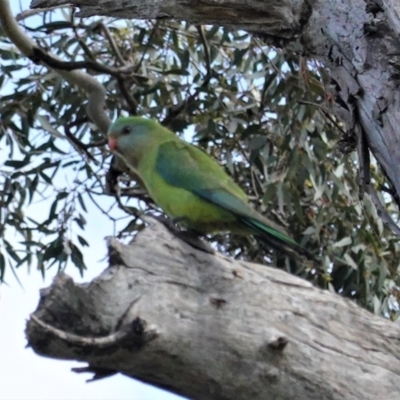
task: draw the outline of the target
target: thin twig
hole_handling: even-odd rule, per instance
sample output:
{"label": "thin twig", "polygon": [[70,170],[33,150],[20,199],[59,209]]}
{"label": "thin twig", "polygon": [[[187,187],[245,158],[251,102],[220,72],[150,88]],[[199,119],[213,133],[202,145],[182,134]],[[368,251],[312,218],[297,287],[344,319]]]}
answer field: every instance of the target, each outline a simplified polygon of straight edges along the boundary
{"label": "thin twig", "polygon": [[134,71],[137,72],[140,68],[143,62],[145,56],[149,48],[152,41],[153,37],[158,29],[161,21],[157,20],[150,34],[147,42],[142,54],[141,58],[138,63],[134,68]]}
{"label": "thin twig", "polygon": [[99,161],[94,158],[92,154],[88,151],[86,145],[84,144],[72,134],[68,126],[64,126],[64,129],[65,135],[74,148],[80,153],[85,155],[87,157],[93,162],[97,165],[99,165]]}
{"label": "thin twig", "polygon": [[383,222],[391,228],[393,232],[399,236],[400,236],[400,228],[393,220],[381,202],[373,186],[371,184],[367,186],[368,193],[370,194],[372,201],[376,207],[378,216],[381,218]]}
{"label": "thin twig", "polygon": [[399,196],[393,187],[392,188],[388,188],[388,187],[384,185],[380,185],[379,188],[382,191],[387,193],[391,195],[395,201],[398,207],[400,208],[400,200]]}
{"label": "thin twig", "polygon": [[67,8],[71,8],[71,6],[67,5],[63,5],[65,6],[54,6],[43,8],[37,9],[33,9],[25,10],[20,13],[16,15],[16,21],[21,21],[35,15],[40,14],[57,9]]}
{"label": "thin twig", "polygon": [[126,101],[131,115],[137,115],[137,110],[138,104],[136,100],[132,95],[128,89],[126,85],[126,81],[121,77],[118,77],[117,80],[118,86],[122,95]]}
{"label": "thin twig", "polygon": [[371,183],[370,164],[370,158],[368,145],[361,126],[357,124],[355,127],[357,134],[358,141],[357,144],[357,150],[359,161],[360,174],[359,185],[359,199],[362,200],[365,192],[369,193],[372,201],[377,209],[377,213],[384,223],[391,228],[394,233],[400,236],[400,228],[393,220],[381,202],[374,187]]}
{"label": "thin twig", "polygon": [[199,34],[200,39],[204,49],[204,56],[206,64],[207,71],[207,75],[211,75],[212,71],[211,70],[211,60],[210,55],[209,46],[205,37],[203,27],[200,25],[196,25],[196,28]]}
{"label": "thin twig", "polygon": [[369,150],[364,133],[360,125],[358,123],[355,127],[357,134],[357,150],[359,161],[359,199],[362,200],[366,189],[370,186],[371,182],[370,167],[370,159]]}
{"label": "thin twig", "polygon": [[115,55],[118,62],[123,66],[127,64],[123,57],[122,56],[116,43],[109,30],[102,20],[98,24],[103,32],[110,45],[111,48]]}
{"label": "thin twig", "polygon": [[295,100],[298,104],[309,105],[316,107],[321,113],[323,117],[324,117],[332,123],[335,127],[337,129],[343,134],[341,135],[346,135],[346,133],[344,129],[335,121],[329,112],[328,108],[325,107],[320,104],[312,102],[299,99]]}
{"label": "thin twig", "polygon": [[125,66],[121,68],[112,68],[105,65],[92,60],[78,61],[70,61],[68,62],[57,59],[47,53],[42,49],[36,47],[33,50],[33,55],[28,56],[32,61],[36,63],[40,61],[44,62],[49,66],[58,70],[71,71],[79,69],[90,69],[97,72],[102,73],[108,74],[117,78],[124,74],[136,76],[146,79],[148,78],[143,75],[132,73],[133,66]]}
{"label": "thin twig", "polygon": [[92,194],[92,193],[98,195],[102,195],[105,193],[96,193],[94,192],[86,186],[85,187],[85,191],[93,203],[96,207],[102,214],[106,216],[111,220],[112,220],[114,224],[118,220],[111,216],[109,212],[105,211],[95,200]]}
{"label": "thin twig", "polygon": [[[205,56],[206,68],[207,72],[201,85],[196,88],[193,94],[189,95],[180,105],[174,107],[170,107],[166,116],[162,123],[163,125],[167,125],[182,112],[197,99],[198,96],[202,89],[204,89],[209,83],[213,75],[212,69],[210,63],[210,57]],[[208,45],[206,41],[205,37],[201,29],[198,31],[201,32],[200,39],[204,47],[205,54],[207,54],[209,50],[208,49]]]}
{"label": "thin twig", "polygon": [[133,329],[128,325],[124,326],[123,328],[118,331],[106,336],[100,337],[87,337],[64,331],[46,323],[41,320],[34,315],[31,315],[30,317],[32,321],[41,327],[46,333],[51,335],[56,338],[71,345],[78,345],[84,347],[99,349],[107,348],[111,346],[116,346],[116,344],[122,341],[134,333]]}
{"label": "thin twig", "polygon": [[95,147],[101,147],[106,145],[107,143],[107,139],[103,139],[98,141],[86,144],[82,143],[82,145],[85,149],[89,149]]}

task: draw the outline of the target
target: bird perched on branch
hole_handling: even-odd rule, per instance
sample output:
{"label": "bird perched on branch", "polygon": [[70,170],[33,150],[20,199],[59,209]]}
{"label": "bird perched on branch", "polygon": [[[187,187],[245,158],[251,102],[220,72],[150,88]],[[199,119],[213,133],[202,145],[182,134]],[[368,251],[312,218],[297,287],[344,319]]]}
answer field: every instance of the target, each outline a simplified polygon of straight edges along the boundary
{"label": "bird perched on branch", "polygon": [[184,141],[156,121],[139,117],[124,117],[116,120],[108,130],[108,144],[111,151],[124,160],[133,174],[139,177],[153,200],[170,217],[181,225],[201,233],[228,231],[243,235],[253,235],[262,239],[272,247],[285,253],[292,257],[297,254],[313,257],[302,247],[249,205],[246,195],[217,162],[200,149]]}

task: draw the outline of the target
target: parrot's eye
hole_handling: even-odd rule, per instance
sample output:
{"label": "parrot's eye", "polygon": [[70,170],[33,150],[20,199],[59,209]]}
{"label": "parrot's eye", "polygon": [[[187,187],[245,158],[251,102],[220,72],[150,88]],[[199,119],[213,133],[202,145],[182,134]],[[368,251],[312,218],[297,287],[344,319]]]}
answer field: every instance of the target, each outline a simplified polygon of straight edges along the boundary
{"label": "parrot's eye", "polygon": [[121,133],[124,135],[130,134],[131,132],[131,128],[130,126],[126,126],[122,129]]}

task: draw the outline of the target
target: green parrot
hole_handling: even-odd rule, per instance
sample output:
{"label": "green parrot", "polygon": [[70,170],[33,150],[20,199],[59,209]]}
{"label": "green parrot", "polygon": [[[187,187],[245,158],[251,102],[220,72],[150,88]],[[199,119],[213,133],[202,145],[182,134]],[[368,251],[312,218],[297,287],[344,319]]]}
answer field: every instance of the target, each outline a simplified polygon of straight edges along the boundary
{"label": "green parrot", "polygon": [[188,228],[201,233],[228,231],[244,235],[252,235],[262,238],[271,246],[293,257],[298,253],[312,258],[309,252],[303,248],[250,206],[246,195],[217,162],[200,149],[182,140],[169,130],[153,120],[140,117],[123,117],[116,120],[110,127],[108,133],[108,143],[110,150],[124,161],[134,176],[138,177],[155,203],[163,209],[165,213],[175,221]]}

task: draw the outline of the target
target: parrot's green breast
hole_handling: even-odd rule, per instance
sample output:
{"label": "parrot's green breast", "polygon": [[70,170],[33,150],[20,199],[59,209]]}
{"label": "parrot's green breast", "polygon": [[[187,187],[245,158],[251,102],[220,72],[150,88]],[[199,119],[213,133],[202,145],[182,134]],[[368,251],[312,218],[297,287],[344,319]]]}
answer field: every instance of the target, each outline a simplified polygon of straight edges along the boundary
{"label": "parrot's green breast", "polygon": [[[181,224],[204,233],[222,230],[229,230],[236,221],[236,217],[230,212],[222,209],[222,208],[200,198],[195,194],[190,191],[174,186],[166,182],[154,166],[157,162],[158,152],[158,148],[153,150],[144,157],[138,168],[147,190],[154,202],[160,206],[169,217],[178,219],[182,218]],[[182,168],[188,167],[182,164]]]}

